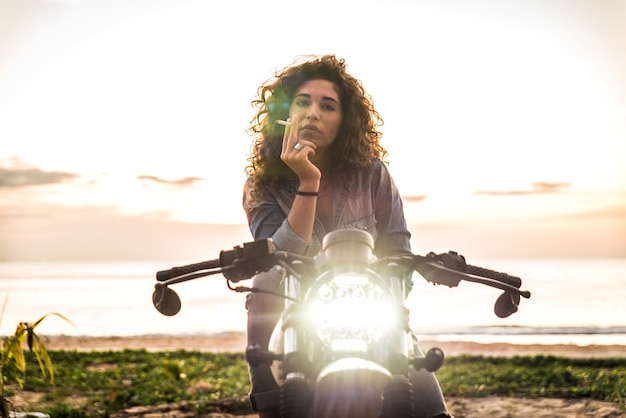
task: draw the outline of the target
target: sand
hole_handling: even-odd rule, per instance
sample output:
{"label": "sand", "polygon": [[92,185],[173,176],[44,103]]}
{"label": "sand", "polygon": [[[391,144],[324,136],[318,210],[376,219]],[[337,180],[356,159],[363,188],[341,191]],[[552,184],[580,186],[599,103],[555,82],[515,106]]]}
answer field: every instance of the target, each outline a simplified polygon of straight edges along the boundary
{"label": "sand", "polygon": [[[578,399],[574,400],[547,398],[526,399],[503,397],[469,398],[448,397],[447,402],[451,413],[457,418],[476,418],[480,417],[501,418],[529,417],[544,418],[569,418],[580,417],[609,418],[626,417],[626,409],[620,410],[619,404],[588,399]],[[185,349],[189,350],[242,352],[245,348],[245,335],[237,333],[226,333],[221,335],[180,337],[164,336],[112,337],[53,337],[45,338],[44,343],[49,350],[77,350],[82,351],[97,350],[146,349],[150,351]],[[502,343],[484,344],[469,342],[443,342],[421,341],[422,349],[437,346],[443,349],[447,356],[466,354],[493,356],[533,355],[537,354],[562,356],[579,358],[598,357],[622,357],[626,359],[626,346],[602,345],[579,346],[573,345],[518,345]],[[176,405],[164,405],[156,408],[134,408],[114,416],[118,417],[167,418],[176,418],[191,417],[195,415],[187,415],[184,407]],[[233,416],[221,413],[207,415],[212,418]],[[247,414],[247,418],[256,417]]]}
{"label": "sand", "polygon": [[[216,335],[198,336],[169,336],[165,335],[153,336],[118,337],[88,337],[58,336],[44,338],[44,343],[49,350],[72,350],[83,351],[98,350],[145,349],[152,351],[184,349],[191,350],[227,352],[243,352],[246,346],[245,335],[241,333],[225,333]],[[421,340],[420,345],[425,350],[434,346],[441,348],[447,356],[454,356],[464,354],[493,356],[535,355],[536,354],[562,356],[577,358],[602,357],[626,357],[626,346],[616,345],[590,345],[584,346],[561,344],[543,345],[537,344],[521,345],[523,344],[462,342],[458,341],[448,342]]]}

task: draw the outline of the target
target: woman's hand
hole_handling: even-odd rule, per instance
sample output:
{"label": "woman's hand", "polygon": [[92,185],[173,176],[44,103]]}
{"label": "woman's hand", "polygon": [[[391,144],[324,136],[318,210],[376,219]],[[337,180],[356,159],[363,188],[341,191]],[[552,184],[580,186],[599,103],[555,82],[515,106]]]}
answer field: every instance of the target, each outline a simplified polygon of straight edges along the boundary
{"label": "woman's hand", "polygon": [[[289,168],[291,168],[298,177],[300,181],[300,185],[303,191],[307,187],[306,191],[318,191],[321,175],[321,171],[311,162],[310,157],[315,157],[316,145],[310,141],[302,139],[298,141],[298,130],[299,122],[296,114],[287,121],[291,124],[286,126],[282,147],[281,158]],[[308,189],[312,186],[315,188]]]}

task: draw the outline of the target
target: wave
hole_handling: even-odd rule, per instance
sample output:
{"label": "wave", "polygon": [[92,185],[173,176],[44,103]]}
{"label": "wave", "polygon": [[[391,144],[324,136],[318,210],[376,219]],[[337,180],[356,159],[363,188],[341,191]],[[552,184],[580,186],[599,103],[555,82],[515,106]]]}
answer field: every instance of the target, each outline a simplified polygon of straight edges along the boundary
{"label": "wave", "polygon": [[468,327],[460,327],[444,328],[425,330],[420,330],[419,334],[428,336],[445,334],[452,335],[500,335],[504,336],[509,335],[574,335],[626,335],[626,326],[591,327],[589,326],[470,326]]}

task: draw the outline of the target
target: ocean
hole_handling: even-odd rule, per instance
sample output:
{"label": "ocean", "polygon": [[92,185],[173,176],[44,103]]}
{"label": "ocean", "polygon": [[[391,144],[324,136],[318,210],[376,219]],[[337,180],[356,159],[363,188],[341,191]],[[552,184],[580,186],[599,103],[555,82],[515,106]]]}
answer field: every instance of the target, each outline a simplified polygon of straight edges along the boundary
{"label": "ocean", "polygon": [[[246,332],[245,294],[229,290],[222,275],[215,275],[171,286],[181,297],[183,307],[177,316],[167,317],[157,313],[152,302],[156,271],[169,268],[180,263],[154,262],[0,262],[0,304],[8,294],[8,301],[0,325],[0,335],[12,334],[18,322],[34,322],[48,313],[56,312],[69,319],[71,324],[54,315],[47,317],[36,329],[43,336],[90,336],[199,335]],[[422,339],[447,341],[504,342],[519,344],[626,344],[626,259],[485,259],[471,260],[472,264],[522,277],[523,288],[532,291],[531,299],[522,299],[519,311],[506,319],[497,318],[493,312],[493,305],[501,291],[473,283],[463,282],[456,288],[432,285],[415,273],[414,278],[415,286],[407,301],[411,314],[411,325]]]}

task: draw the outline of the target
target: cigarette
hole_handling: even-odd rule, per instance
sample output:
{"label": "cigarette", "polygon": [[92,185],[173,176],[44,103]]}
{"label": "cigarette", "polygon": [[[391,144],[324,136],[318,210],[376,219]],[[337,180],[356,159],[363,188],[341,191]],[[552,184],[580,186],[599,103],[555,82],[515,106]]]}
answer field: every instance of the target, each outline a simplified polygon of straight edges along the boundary
{"label": "cigarette", "polygon": [[277,120],[277,123],[281,125],[287,126],[291,126],[292,124],[292,123],[287,121],[281,120]]}

